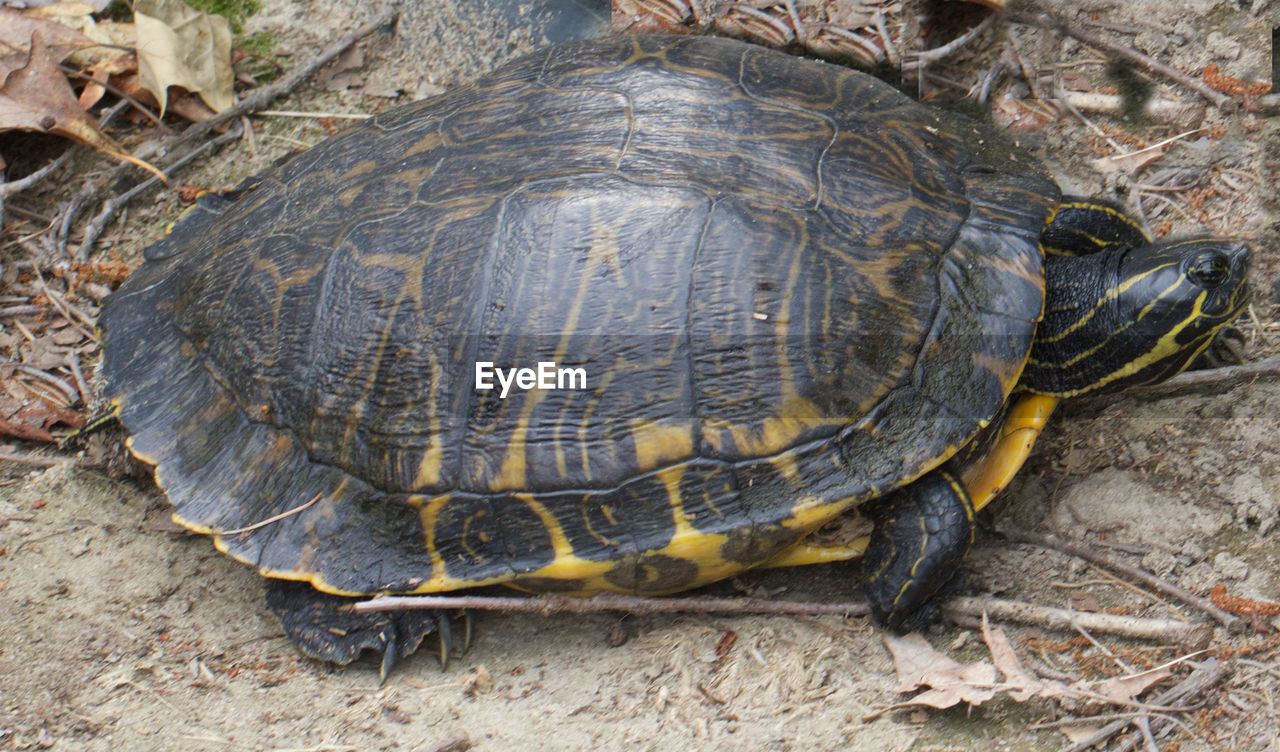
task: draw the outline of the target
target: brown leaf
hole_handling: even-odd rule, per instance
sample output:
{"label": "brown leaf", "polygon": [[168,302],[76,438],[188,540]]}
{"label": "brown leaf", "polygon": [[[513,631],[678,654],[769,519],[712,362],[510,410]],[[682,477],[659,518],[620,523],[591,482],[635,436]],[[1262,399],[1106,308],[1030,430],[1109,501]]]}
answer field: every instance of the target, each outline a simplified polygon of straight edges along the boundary
{"label": "brown leaf", "polygon": [[64,0],[46,5],[25,10],[24,15],[37,18],[77,17],[90,15],[101,11],[109,4],[110,0],[94,0],[94,2],[80,2],[76,0]]}
{"label": "brown leaf", "polygon": [[188,92],[182,92],[181,95],[172,97],[169,103],[169,111],[192,122],[200,122],[214,116],[216,114],[198,95]]}
{"label": "brown leaf", "polygon": [[[969,664],[961,664],[934,650],[918,633],[899,637],[886,635],[884,641],[892,654],[897,674],[899,692],[910,692],[923,686],[928,690],[878,712],[916,706],[946,708],[963,701],[975,706],[991,699],[998,693],[1005,692],[1016,702],[1024,702],[1034,697],[1108,702],[1119,705],[1126,705],[1155,683],[1171,675],[1170,669],[1164,667],[1125,677],[1118,677],[1099,682],[1078,682],[1071,687],[1059,681],[1037,679],[1026,671],[1002,629],[991,625],[983,618],[983,635],[995,665],[982,661]],[[1005,681],[996,683],[997,668]]]}
{"label": "brown leaf", "polygon": [[1090,161],[1091,166],[1099,173],[1106,174],[1121,172],[1132,175],[1165,156],[1164,148],[1155,148],[1153,149],[1144,149],[1129,153],[1097,158]]}
{"label": "brown leaf", "polygon": [[77,50],[67,60],[82,69],[92,69],[110,61],[124,54],[132,55],[137,43],[137,35],[133,24],[108,21],[96,22],[88,18],[86,24],[80,30],[88,37],[96,42],[98,46]]}
{"label": "brown leaf", "polygon": [[1030,131],[1041,130],[1056,119],[1056,114],[1042,105],[1015,98],[1006,94],[998,94],[992,98],[992,120],[1004,128],[1019,131]]}
{"label": "brown leaf", "polygon": [[1064,88],[1071,91],[1087,92],[1092,90],[1092,85],[1089,79],[1084,75],[1074,71],[1062,71],[1061,74]]}
{"label": "brown leaf", "polygon": [[1168,667],[1160,667],[1144,672],[1128,676],[1114,677],[1101,682],[1096,686],[1096,691],[1115,703],[1120,704],[1131,702],[1156,683],[1173,675]]}
{"label": "brown leaf", "polygon": [[90,80],[82,89],[79,99],[79,104],[82,110],[87,110],[99,101],[106,91],[105,85],[109,80],[110,76],[133,72],[137,71],[137,63],[136,56],[132,53],[126,52],[109,59],[103,60],[89,69]]}
{"label": "brown leaf", "polygon": [[134,8],[140,79],[157,98],[164,113],[168,101],[167,88],[175,85],[196,93],[215,111],[225,110],[234,104],[233,75],[230,63],[231,51],[231,32],[226,18],[197,11],[178,0],[136,0]]}
{"label": "brown leaf", "polygon": [[897,672],[899,692],[909,692],[921,687],[931,688],[902,703],[898,703],[895,707],[922,705],[938,708],[948,708],[962,701],[976,706],[995,696],[996,671],[993,665],[984,661],[967,664],[961,664],[933,649],[921,635],[914,633],[899,637],[886,634],[884,640],[893,657]]}
{"label": "brown leaf", "polygon": [[1075,744],[1094,736],[1100,731],[1101,726],[1096,724],[1092,724],[1082,720],[1079,724],[1062,725],[1059,729],[1069,741]]}
{"label": "brown leaf", "polygon": [[158,103],[153,94],[142,85],[140,78],[137,73],[123,75],[114,83],[121,93],[137,101],[146,108],[158,107]]}
{"label": "brown leaf", "polygon": [[[55,345],[62,346],[69,346],[78,344],[86,339],[82,333],[73,327],[69,326],[53,331],[50,338]],[[63,356],[64,361],[66,356]]]}
{"label": "brown leaf", "polygon": [[1018,702],[1024,702],[1041,691],[1041,682],[1029,674],[1022,665],[1002,628],[990,626],[984,614],[982,626],[984,639],[991,653],[996,667],[1004,677],[1004,682],[1010,686],[1009,693],[1011,698]]}
{"label": "brown leaf", "polygon": [[76,49],[95,46],[95,42],[84,34],[56,22],[25,15],[12,10],[0,7],[0,49],[7,53],[19,53],[10,55],[8,59],[21,61],[20,65],[8,67],[0,61],[0,78],[25,63],[24,55],[29,54],[32,36],[37,33],[47,47],[49,56],[56,62],[60,62]]}
{"label": "brown leaf", "polygon": [[1101,611],[1101,607],[1091,593],[1083,591],[1074,591],[1069,595],[1070,607],[1074,610],[1083,612],[1096,613]]}
{"label": "brown leaf", "polygon": [[65,351],[58,348],[51,336],[43,335],[21,344],[19,348],[22,364],[40,370],[51,370],[65,364],[67,356]]}
{"label": "brown leaf", "polygon": [[0,392],[0,434],[24,440],[48,442],[55,441],[49,430],[58,425],[77,428],[84,424],[83,418],[76,412],[51,403],[32,390],[24,388],[21,384],[8,377],[4,392]]}
{"label": "brown leaf", "polygon": [[23,66],[8,73],[0,89],[0,131],[21,130],[51,133],[69,138],[120,159],[140,166],[163,178],[163,174],[151,165],[128,154],[111,139],[99,131],[95,123],[79,106],[75,95],[37,31],[32,37],[27,61]]}
{"label": "brown leaf", "polygon": [[337,59],[317,76],[316,86],[329,91],[341,91],[363,84],[363,76],[355,72],[364,65],[364,53],[359,45],[354,45],[341,53]]}

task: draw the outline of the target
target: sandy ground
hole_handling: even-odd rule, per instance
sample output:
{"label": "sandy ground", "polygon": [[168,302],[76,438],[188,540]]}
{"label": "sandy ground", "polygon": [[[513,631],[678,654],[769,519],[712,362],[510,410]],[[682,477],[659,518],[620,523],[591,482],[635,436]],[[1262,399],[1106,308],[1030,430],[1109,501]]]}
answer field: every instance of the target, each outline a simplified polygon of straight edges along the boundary
{"label": "sandy ground", "polygon": [[[769,617],[479,615],[474,645],[443,672],[429,654],[413,657],[381,688],[373,660],[337,670],[298,656],[264,607],[257,575],[215,552],[207,539],[175,532],[154,486],[66,465],[38,472],[9,466],[0,501],[0,749],[109,750],[428,750],[462,733],[477,750],[606,749],[1057,749],[1067,742],[1057,731],[1028,729],[1058,712],[1049,703],[997,700],[977,708],[863,717],[898,698],[888,655],[877,632],[864,619]],[[1093,542],[1201,594],[1223,582],[1233,594],[1280,601],[1280,473],[1280,383],[1262,381],[1200,393],[1097,398],[1066,406],[1020,478],[985,519]],[[1164,167],[1186,167],[1203,181],[1192,197],[1174,192],[1156,224],[1177,234],[1198,226],[1245,235],[1255,244],[1256,311],[1265,330],[1246,325],[1251,358],[1273,354],[1260,333],[1277,337],[1280,249],[1264,197],[1280,177],[1261,145],[1276,142],[1276,124],[1247,113],[1222,114],[1209,107],[1204,120],[1214,138],[1194,133],[1136,178],[1102,172],[1089,161],[1110,151],[1082,120],[1069,115],[1030,135],[1073,191],[1091,193],[1134,184]],[[367,45],[356,88],[335,93],[305,87],[278,109],[364,111],[387,108],[392,90],[426,96],[541,42],[545,30],[530,27],[536,5],[503,17],[479,0],[435,0],[407,9],[397,33]],[[1163,0],[1127,3],[1090,0],[1072,5],[1076,19],[1194,73],[1211,61],[1236,77],[1269,76],[1268,4],[1257,3],[1258,17],[1229,3],[1193,1],[1174,19]],[[968,588],[1049,605],[1088,604],[1140,615],[1198,619],[1202,616],[1119,584],[1076,559],[1003,540],[985,530],[969,560]],[[1273,639],[1218,630],[1211,647],[1232,661],[1230,673],[1176,738],[1181,750],[1276,749],[1279,671]],[[376,9],[363,2],[267,2],[247,26],[274,32],[278,49],[302,60]],[[186,179],[196,185],[228,185],[325,136],[329,121],[262,118],[256,140],[224,150]],[[856,598],[857,563],[746,575],[715,590],[814,599]],[[1092,680],[1118,671],[1100,649],[1063,634],[1010,625],[1015,646],[1029,664]],[[1080,45],[1015,28],[1011,42],[1028,66],[1051,66],[1101,82],[1105,66]],[[166,197],[139,203],[117,235],[121,252],[133,258],[178,206]],[[1104,637],[1104,647],[1133,666],[1152,666],[1186,652],[1171,646]],[[1185,130],[1179,125],[1121,125],[1101,115],[1094,120],[1131,150]],[[949,626],[929,633],[934,646],[964,661],[985,655],[976,633]],[[975,58],[939,72],[965,82],[1000,55],[1002,29],[973,44]],[[1196,94],[1160,84],[1159,93],[1199,105]],[[619,629],[630,638],[618,648],[608,645]]]}

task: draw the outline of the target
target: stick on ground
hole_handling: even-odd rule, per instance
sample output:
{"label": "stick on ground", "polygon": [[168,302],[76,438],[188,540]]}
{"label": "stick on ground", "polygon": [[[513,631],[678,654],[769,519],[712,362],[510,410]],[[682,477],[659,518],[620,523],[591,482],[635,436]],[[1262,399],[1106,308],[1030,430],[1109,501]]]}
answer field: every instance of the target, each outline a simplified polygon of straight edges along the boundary
{"label": "stick on ground", "polygon": [[[534,597],[482,596],[381,596],[354,604],[353,609],[358,612],[417,609],[461,609],[533,612],[545,614],[620,611],[634,614],[683,613],[769,614],[862,616],[870,613],[866,602],[831,602],[782,601],[753,598],[654,597],[601,594],[588,598],[548,595]],[[1191,624],[1179,621],[1078,612],[1001,599],[953,597],[944,602],[944,612],[959,623],[967,624],[971,618],[987,613],[990,617],[1029,623],[1051,629],[1074,631],[1078,625],[1095,632],[1203,647],[1213,634],[1209,624]]]}
{"label": "stick on ground", "polygon": [[1055,536],[1014,530],[999,531],[1011,540],[1038,545],[1077,557],[1132,578],[1164,594],[1202,611],[1233,631],[1243,631],[1245,624],[1241,619],[1219,608],[1210,601],[1137,567],[1133,566],[1087,546],[1065,541]]}
{"label": "stick on ground", "polygon": [[1192,89],[1219,108],[1225,110],[1233,109],[1236,103],[1232,98],[1215,90],[1203,81],[1146,55],[1130,47],[1109,40],[1087,31],[1045,12],[1006,11],[1004,17],[1013,22],[1030,26],[1052,29],[1093,47],[1123,58],[1152,73],[1163,76],[1185,87]]}
{"label": "stick on ground", "polygon": [[1200,388],[1224,389],[1250,382],[1257,379],[1280,377],[1280,360],[1266,359],[1255,362],[1210,369],[1186,371],[1161,383],[1133,388],[1130,393],[1144,395],[1154,395]]}

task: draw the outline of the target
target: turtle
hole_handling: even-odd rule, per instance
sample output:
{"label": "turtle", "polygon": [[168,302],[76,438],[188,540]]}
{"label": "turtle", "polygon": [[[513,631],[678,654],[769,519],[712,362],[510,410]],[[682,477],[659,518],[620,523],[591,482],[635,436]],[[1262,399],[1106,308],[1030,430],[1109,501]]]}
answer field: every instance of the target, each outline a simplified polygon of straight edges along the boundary
{"label": "turtle", "polygon": [[[864,555],[864,585],[877,623],[899,631],[920,626],[973,540],[974,516],[1017,472],[1058,399],[1161,381],[1187,368],[1247,303],[1248,245],[1207,235],[1158,242],[1112,202],[1064,196],[1041,161],[992,126],[918,103],[870,75],[728,39],[699,36],[625,35],[561,44],[512,61],[469,85],[379,114],[226,191],[205,193],[144,255],[144,262],[105,303],[103,385],[135,456],[150,464],[177,521],[267,577],[268,603],[304,654],[345,664],[369,648],[383,653],[383,672],[436,631],[446,660],[452,631],[445,613],[356,614],[344,604],[367,594],[437,593],[502,584],[538,593],[676,593],[750,569]],[[841,546],[814,543],[814,530],[854,513],[874,521],[869,536]]]}

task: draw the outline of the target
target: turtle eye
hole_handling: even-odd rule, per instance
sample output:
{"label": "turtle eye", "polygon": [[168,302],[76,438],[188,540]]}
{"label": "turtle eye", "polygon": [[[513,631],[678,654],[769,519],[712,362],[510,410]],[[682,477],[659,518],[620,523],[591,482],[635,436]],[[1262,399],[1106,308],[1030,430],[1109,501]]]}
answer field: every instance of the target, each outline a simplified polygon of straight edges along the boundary
{"label": "turtle eye", "polygon": [[1187,275],[1197,285],[1206,289],[1212,289],[1224,283],[1230,275],[1230,265],[1226,255],[1216,252],[1198,254],[1190,262],[1187,268]]}

